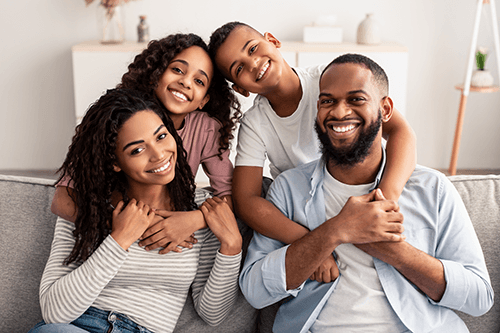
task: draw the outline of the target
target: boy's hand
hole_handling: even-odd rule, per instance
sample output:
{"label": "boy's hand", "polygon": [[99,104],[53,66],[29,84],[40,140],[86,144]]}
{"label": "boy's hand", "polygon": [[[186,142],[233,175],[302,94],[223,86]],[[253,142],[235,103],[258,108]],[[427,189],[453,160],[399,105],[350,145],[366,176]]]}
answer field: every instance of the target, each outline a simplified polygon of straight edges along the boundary
{"label": "boy's hand", "polygon": [[158,252],[164,254],[171,251],[178,252],[183,252],[179,247],[190,248],[198,241],[194,236],[194,232],[199,229],[196,219],[203,219],[202,215],[200,211],[179,212],[163,210],[155,210],[155,214],[161,217],[157,220],[143,233],[139,245],[145,247],[147,251],[162,247],[164,248]]}
{"label": "boy's hand", "polygon": [[235,255],[241,252],[242,242],[242,238],[238,228],[236,220],[232,211],[227,202],[226,198],[222,199],[214,197],[206,200],[200,207],[206,222],[211,230],[219,240],[221,244],[220,252],[225,255]]}
{"label": "boy's hand", "polygon": [[339,272],[338,267],[332,253],[322,264],[321,264],[311,276],[310,279],[318,282],[329,283],[335,280],[339,276]]}
{"label": "boy's hand", "polygon": [[114,210],[112,216],[112,230],[111,235],[116,242],[124,249],[127,250],[143,233],[147,229],[154,219],[155,213],[151,211],[150,207],[141,201],[138,202],[133,198],[124,209],[124,202],[120,201]]}

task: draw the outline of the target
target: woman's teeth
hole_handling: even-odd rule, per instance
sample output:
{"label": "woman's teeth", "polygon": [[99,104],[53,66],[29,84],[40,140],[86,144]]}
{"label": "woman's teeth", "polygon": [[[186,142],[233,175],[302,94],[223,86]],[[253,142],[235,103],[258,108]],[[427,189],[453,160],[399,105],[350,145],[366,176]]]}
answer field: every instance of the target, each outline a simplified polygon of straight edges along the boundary
{"label": "woman's teeth", "polygon": [[166,170],[170,165],[170,161],[168,162],[163,166],[157,169],[152,170],[149,172],[154,173],[158,173]]}
{"label": "woman's teeth", "polygon": [[267,71],[269,67],[269,62],[267,62],[262,69],[259,74],[257,78],[257,80],[260,80]]}

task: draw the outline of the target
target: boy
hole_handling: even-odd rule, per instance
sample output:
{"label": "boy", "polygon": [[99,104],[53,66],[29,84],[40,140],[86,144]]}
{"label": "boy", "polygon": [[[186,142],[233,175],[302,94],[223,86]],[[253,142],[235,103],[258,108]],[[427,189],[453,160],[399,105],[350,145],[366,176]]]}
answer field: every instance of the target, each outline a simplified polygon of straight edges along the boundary
{"label": "boy", "polygon": [[[278,49],[281,44],[271,33],[261,34],[250,26],[239,22],[230,22],[216,30],[210,38],[209,52],[216,65],[229,81],[233,82],[233,89],[244,96],[254,93],[258,94],[251,109],[246,112],[241,122],[239,133],[236,162],[233,178],[233,199],[236,213],[252,228],[262,234],[289,244],[308,233],[307,229],[288,219],[271,203],[261,197],[264,162],[267,156],[270,162],[271,174],[273,178],[284,171],[319,158],[319,143],[313,128],[316,115],[316,104],[319,93],[319,77],[324,66],[313,67],[308,69],[292,68],[285,62]],[[390,137],[387,143],[388,163],[384,176],[379,186],[387,199],[397,200],[416,163],[415,135],[409,125],[399,112],[396,112],[391,121],[383,126],[384,133]],[[331,255],[329,260],[310,277],[325,282],[331,282],[339,273]],[[335,128],[339,132],[356,132],[362,124],[353,120],[349,125]],[[352,101],[358,103],[363,101]]]}

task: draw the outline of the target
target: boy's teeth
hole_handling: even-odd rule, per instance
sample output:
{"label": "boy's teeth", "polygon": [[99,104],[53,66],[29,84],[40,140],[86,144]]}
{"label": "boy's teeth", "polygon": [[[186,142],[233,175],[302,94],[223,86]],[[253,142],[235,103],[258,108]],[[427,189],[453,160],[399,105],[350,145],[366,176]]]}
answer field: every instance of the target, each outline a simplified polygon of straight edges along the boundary
{"label": "boy's teeth", "polygon": [[177,91],[172,91],[172,94],[177,97],[185,101],[189,100],[188,99],[185,95]]}
{"label": "boy's teeth", "polygon": [[269,62],[267,62],[264,66],[260,72],[258,77],[257,80],[260,80],[266,72],[269,66]]}
{"label": "boy's teeth", "polygon": [[352,124],[344,127],[338,127],[332,126],[333,131],[340,133],[343,133],[351,130],[355,128],[355,125]]}
{"label": "boy's teeth", "polygon": [[157,169],[152,170],[151,172],[154,173],[158,173],[163,171],[167,169],[170,165],[170,161],[168,162],[163,166]]}

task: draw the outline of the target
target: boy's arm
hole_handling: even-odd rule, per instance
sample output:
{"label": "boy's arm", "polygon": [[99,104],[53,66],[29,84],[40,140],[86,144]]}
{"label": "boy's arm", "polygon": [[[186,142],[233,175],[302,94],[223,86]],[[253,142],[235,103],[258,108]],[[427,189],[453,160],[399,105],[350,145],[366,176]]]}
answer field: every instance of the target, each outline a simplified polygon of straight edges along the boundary
{"label": "boy's arm", "polygon": [[235,211],[239,217],[245,221],[252,229],[266,236],[280,241],[288,245],[306,234],[310,231],[299,224],[292,221],[282,214],[272,203],[261,197],[261,192],[263,176],[263,168],[251,166],[237,166],[234,171],[233,178],[233,188],[232,192]]}
{"label": "boy's arm", "polygon": [[70,195],[72,191],[71,187],[61,186],[59,184],[56,188],[52,202],[51,207],[51,212],[61,217],[66,220],[70,221],[74,223],[76,219],[77,213],[77,207]]}
{"label": "boy's arm", "polygon": [[384,174],[379,185],[384,195],[387,199],[397,201],[402,192],[405,185],[414,170],[416,163],[416,137],[414,131],[401,113],[394,108],[392,117],[387,123],[383,123],[383,132],[384,138],[388,138],[386,147],[387,153],[387,161]]}

